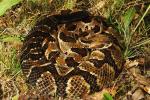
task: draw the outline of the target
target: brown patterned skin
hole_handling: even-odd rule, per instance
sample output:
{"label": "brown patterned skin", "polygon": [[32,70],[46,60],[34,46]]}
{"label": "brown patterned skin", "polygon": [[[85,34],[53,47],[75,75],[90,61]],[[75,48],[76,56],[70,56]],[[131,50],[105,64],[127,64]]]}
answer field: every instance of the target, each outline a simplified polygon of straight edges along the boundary
{"label": "brown patterned skin", "polygon": [[77,12],[54,15],[46,17],[38,22],[35,26],[29,33],[24,42],[22,50],[21,59],[22,70],[24,74],[27,78],[27,82],[32,85],[36,87],[39,95],[52,95],[52,96],[56,95],[62,97],[81,97],[85,94],[91,94],[100,91],[103,87],[107,87],[119,74],[122,68],[123,61],[120,48],[116,38],[112,35],[106,32],[107,28],[108,28],[103,20],[101,16],[95,16],[91,15],[88,11],[79,11]]}

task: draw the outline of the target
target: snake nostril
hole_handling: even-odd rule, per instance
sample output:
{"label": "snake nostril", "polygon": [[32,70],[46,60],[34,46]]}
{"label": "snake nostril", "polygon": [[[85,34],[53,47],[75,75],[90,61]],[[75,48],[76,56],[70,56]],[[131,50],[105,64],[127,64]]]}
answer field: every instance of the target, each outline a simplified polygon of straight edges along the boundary
{"label": "snake nostril", "polygon": [[80,34],[82,31],[82,29],[80,27],[79,30]]}

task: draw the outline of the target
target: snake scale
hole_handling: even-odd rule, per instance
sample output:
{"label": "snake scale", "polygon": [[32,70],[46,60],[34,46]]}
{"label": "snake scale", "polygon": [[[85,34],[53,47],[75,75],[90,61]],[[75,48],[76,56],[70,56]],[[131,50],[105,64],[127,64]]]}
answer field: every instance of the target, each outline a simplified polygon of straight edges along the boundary
{"label": "snake scale", "polygon": [[77,12],[72,12],[57,14],[45,17],[36,23],[33,29],[29,33],[26,37],[23,44],[21,57],[20,57],[23,74],[25,75],[28,83],[36,87],[39,95],[49,95],[53,96],[56,95],[60,97],[82,97],[86,94],[92,94],[96,92],[100,91],[105,87],[109,86],[110,83],[118,76],[121,71],[123,63],[123,59],[120,46],[116,38],[111,34],[107,30],[109,26],[106,23],[101,16],[95,16],[91,14],[87,11],[75,11]]}

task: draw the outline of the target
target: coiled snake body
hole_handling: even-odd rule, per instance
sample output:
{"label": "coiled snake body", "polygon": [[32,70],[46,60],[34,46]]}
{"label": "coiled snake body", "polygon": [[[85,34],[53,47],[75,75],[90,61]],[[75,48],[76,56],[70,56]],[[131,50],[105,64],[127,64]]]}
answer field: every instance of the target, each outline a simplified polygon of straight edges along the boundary
{"label": "coiled snake body", "polygon": [[103,20],[100,16],[95,16],[91,15],[88,11],[79,11],[77,12],[71,12],[63,14],[54,15],[46,17],[38,22],[32,30],[30,31],[28,36],[26,37],[22,48],[21,61],[22,70],[27,79],[27,82],[37,88],[39,95],[56,95],[62,97],[81,97],[85,94],[91,94],[100,91],[104,87],[106,87],[117,77],[121,70],[123,61],[120,48],[118,43],[113,35],[106,32],[107,28],[108,28]]}

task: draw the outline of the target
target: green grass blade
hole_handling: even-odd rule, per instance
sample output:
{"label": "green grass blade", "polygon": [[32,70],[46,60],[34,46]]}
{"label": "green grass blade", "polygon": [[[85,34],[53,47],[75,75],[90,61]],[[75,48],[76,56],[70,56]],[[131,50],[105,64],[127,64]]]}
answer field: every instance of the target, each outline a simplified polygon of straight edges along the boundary
{"label": "green grass blade", "polygon": [[0,0],[0,16],[4,15],[4,14],[6,11],[7,10],[11,8],[13,6],[19,3],[20,2],[22,1],[20,0]]}
{"label": "green grass blade", "polygon": [[125,12],[125,13],[123,17],[123,22],[124,28],[126,33],[129,33],[129,27],[131,23],[136,11],[134,7],[129,9]]}
{"label": "green grass blade", "polygon": [[142,41],[137,43],[136,45],[132,46],[133,49],[141,46],[146,44],[150,44],[150,38],[149,38],[147,39],[146,39]]}
{"label": "green grass blade", "polygon": [[113,100],[113,98],[109,93],[105,93],[103,94],[104,98],[102,99],[107,100]]}
{"label": "green grass blade", "polygon": [[134,33],[137,29],[144,18],[150,9],[150,5],[149,5],[142,17],[134,29],[132,33]]}

